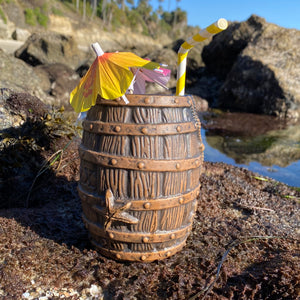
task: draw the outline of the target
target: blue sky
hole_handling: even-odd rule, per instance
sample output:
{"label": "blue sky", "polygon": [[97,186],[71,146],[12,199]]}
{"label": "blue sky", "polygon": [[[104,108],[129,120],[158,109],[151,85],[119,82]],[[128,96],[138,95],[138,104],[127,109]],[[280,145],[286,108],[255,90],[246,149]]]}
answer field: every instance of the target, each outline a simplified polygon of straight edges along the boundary
{"label": "blue sky", "polygon": [[[175,9],[177,4],[182,10],[187,11],[188,19],[188,24],[194,26],[199,26],[200,28],[204,28],[215,22],[220,18],[224,18],[230,21],[246,21],[251,14],[255,14],[265,18],[267,22],[274,23],[280,26],[288,28],[295,28],[300,30],[300,0],[222,0],[182,0],[178,2],[175,0],[166,0],[161,4],[164,10],[166,11]],[[155,11],[160,4],[158,0],[150,0],[149,3]]]}

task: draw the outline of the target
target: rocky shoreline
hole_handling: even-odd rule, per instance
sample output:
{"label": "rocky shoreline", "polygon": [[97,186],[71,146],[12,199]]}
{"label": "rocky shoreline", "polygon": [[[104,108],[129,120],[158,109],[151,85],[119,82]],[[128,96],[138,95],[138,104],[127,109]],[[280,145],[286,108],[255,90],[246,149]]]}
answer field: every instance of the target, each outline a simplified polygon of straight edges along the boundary
{"label": "rocky shoreline", "polygon": [[[298,85],[300,73],[300,57],[298,49],[300,45],[300,30],[288,29],[266,22],[263,18],[254,15],[244,22],[230,22],[228,29],[220,33],[210,40],[205,41],[191,50],[188,56],[186,88],[186,93],[195,95],[208,101],[210,107],[216,107],[227,110],[269,115],[273,115],[285,119],[299,119],[300,105],[300,90]],[[26,34],[14,34],[14,38],[24,39],[22,46],[12,53],[8,53],[2,50],[7,47],[7,39],[0,47],[1,71],[0,78],[0,87],[12,89],[19,92],[27,92],[38,97],[47,104],[69,108],[68,96],[93,61],[95,56],[90,49],[90,44],[95,41],[99,41],[105,51],[130,51],[142,57],[147,57],[154,61],[167,64],[173,73],[168,85],[170,93],[174,93],[176,84],[177,52],[184,40],[180,39],[172,42],[167,37],[164,42],[130,32],[123,28],[111,34],[99,31],[95,32],[99,25],[92,23],[75,30],[76,24],[68,19],[53,17],[48,31],[26,32],[30,36],[25,39]],[[163,91],[155,86],[149,85],[146,93],[162,93]],[[64,22],[69,22],[68,34],[62,32]],[[81,40],[85,31],[85,41]],[[126,40],[121,39],[125,34]],[[90,36],[86,31],[90,29]]]}
{"label": "rocky shoreline", "polygon": [[[36,99],[27,99],[26,93],[8,97],[11,106],[26,119],[17,129],[5,129],[5,139],[1,143],[1,162],[0,255],[1,260],[0,275],[0,296],[5,299],[89,299],[180,299],[297,299],[300,291],[299,228],[300,190],[261,176],[246,170],[221,163],[203,163],[200,180],[201,191],[192,232],[183,250],[170,258],[152,263],[135,263],[117,262],[100,255],[91,245],[81,217],[82,212],[81,205],[76,189],[79,173],[78,147],[80,139],[74,126],[65,119],[64,112],[50,112]],[[51,164],[54,153],[61,153],[61,159]],[[217,277],[218,266],[220,270]]]}
{"label": "rocky shoreline", "polygon": [[[74,123],[75,116],[69,105],[69,94],[94,59],[92,54],[82,49],[85,29],[80,30],[79,43],[74,38],[57,31],[73,26],[56,26],[53,18],[53,33],[33,33],[13,55],[0,49],[0,111],[1,129],[0,152],[0,298],[7,299],[224,299],[297,299],[300,294],[300,233],[299,228],[300,190],[244,169],[221,163],[204,162],[200,179],[201,191],[192,232],[183,250],[172,257],[151,263],[139,263],[117,262],[99,254],[90,243],[81,216],[82,212],[80,200],[76,190],[80,165],[78,149],[81,140],[80,129]],[[274,115],[283,118],[299,118],[300,92],[296,83],[299,78],[299,31],[283,29],[255,15],[244,22],[231,24],[228,30],[194,51],[189,57],[187,92],[195,95],[199,112],[215,105],[228,109]],[[133,42],[119,50],[120,43],[109,40],[109,34],[105,33],[102,37],[110,51],[130,50],[157,61],[167,63],[175,75],[178,47],[182,41],[170,42],[163,46],[146,38],[135,48]],[[93,26],[89,38],[102,38]],[[170,94],[174,91],[176,81],[174,76],[170,82]],[[150,86],[148,92],[160,92]]]}

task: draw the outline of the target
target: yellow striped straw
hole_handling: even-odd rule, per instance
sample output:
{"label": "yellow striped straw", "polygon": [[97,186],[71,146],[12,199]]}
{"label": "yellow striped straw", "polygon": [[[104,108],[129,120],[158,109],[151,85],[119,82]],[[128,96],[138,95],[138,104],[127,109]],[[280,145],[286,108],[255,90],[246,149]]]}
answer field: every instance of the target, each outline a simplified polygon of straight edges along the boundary
{"label": "yellow striped straw", "polygon": [[188,38],[181,46],[178,52],[177,74],[176,95],[183,96],[185,92],[186,67],[186,63],[187,59],[188,51],[192,48],[197,44],[226,29],[228,25],[227,21],[222,18],[216,22],[206,28],[202,30],[197,34],[192,37]]}

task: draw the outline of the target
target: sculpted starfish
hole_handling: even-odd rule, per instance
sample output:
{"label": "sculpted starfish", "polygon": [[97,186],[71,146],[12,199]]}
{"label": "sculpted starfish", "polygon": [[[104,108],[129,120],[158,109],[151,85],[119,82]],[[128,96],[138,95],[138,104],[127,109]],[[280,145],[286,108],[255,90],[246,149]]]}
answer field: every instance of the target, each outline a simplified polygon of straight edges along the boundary
{"label": "sculpted starfish", "polygon": [[102,214],[103,214],[106,219],[104,226],[107,231],[110,228],[112,221],[119,221],[125,223],[132,224],[136,224],[140,221],[139,220],[126,212],[125,211],[129,209],[131,206],[131,202],[126,203],[124,206],[118,207],[115,206],[115,198],[110,189],[109,188],[106,192],[105,196],[106,206],[105,208],[100,208],[96,206],[97,211]]}

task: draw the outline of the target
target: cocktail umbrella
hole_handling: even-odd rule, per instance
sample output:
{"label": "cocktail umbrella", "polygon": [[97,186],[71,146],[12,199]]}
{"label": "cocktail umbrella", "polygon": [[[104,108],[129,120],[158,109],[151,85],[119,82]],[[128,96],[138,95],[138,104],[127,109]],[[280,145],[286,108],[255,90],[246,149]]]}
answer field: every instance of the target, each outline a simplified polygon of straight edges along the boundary
{"label": "cocktail umbrella", "polygon": [[133,83],[129,88],[129,90],[132,90],[132,93],[137,94],[144,94],[145,92],[146,86],[146,82],[152,82],[156,83],[166,89],[169,89],[166,85],[170,78],[171,70],[163,68],[153,70],[143,69],[131,68],[131,71],[135,74],[134,78]]}
{"label": "cocktail umbrella", "polygon": [[152,70],[159,68],[159,64],[141,58],[133,53],[127,52],[104,53],[99,44],[95,42],[92,47],[96,53],[97,57],[85,75],[80,81],[78,85],[71,93],[70,98],[70,102],[75,111],[79,113],[89,110],[91,106],[95,105],[98,94],[103,98],[109,100],[118,98],[124,96],[134,77],[133,73],[128,69],[131,67],[143,68]]}

